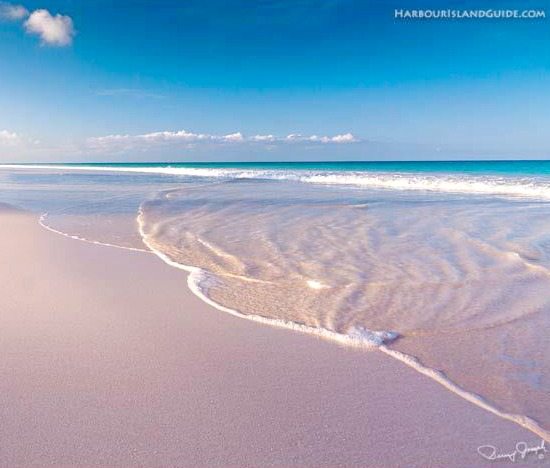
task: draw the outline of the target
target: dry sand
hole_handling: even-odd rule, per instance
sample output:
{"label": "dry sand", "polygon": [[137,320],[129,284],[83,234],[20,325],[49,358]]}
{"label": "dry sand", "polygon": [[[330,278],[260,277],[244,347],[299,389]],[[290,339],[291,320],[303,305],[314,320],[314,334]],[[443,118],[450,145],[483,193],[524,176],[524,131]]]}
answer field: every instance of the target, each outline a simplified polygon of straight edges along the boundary
{"label": "dry sand", "polygon": [[57,465],[185,466],[194,465],[255,465],[466,466],[484,466],[476,450],[479,445],[492,444],[502,451],[512,451],[517,441],[539,444],[538,437],[465,401],[415,371],[377,351],[350,350],[327,341],[238,319],[207,306],[187,290],[184,272],[171,268],[153,255],[89,244],[57,235],[38,226],[36,216],[3,209],[0,214],[0,466]]}

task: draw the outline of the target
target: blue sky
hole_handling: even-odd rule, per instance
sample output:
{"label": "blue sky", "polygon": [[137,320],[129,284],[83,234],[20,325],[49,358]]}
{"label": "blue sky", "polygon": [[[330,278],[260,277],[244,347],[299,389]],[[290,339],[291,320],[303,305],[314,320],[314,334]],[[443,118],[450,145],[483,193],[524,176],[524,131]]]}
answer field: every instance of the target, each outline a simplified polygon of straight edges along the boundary
{"label": "blue sky", "polygon": [[[224,1],[218,0],[144,1],[26,0],[0,5],[0,94],[0,161],[85,161],[334,160],[547,158],[550,152],[550,1],[488,1],[300,0]],[[463,9],[545,9],[547,18],[535,20],[395,20],[394,9],[433,8]],[[5,13],[21,6],[16,19]]]}

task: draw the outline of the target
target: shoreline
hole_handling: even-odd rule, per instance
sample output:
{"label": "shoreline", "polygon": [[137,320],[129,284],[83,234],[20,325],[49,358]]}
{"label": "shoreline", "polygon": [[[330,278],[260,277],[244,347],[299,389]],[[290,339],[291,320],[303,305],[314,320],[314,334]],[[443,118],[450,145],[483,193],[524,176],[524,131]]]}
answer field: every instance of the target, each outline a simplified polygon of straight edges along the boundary
{"label": "shoreline", "polygon": [[[219,313],[182,288],[184,276],[151,256],[70,240],[41,228],[35,215],[0,210],[4,222],[0,230],[1,245],[15,272],[2,271],[5,298],[15,305],[3,312],[2,325],[22,322],[20,327],[1,327],[8,331],[0,351],[21,366],[2,366],[4,401],[3,412],[9,414],[1,437],[9,442],[0,449],[0,462],[27,465],[31,453],[47,452],[51,463],[72,463],[82,454],[85,463],[145,463],[155,465],[167,463],[201,464],[222,463],[229,460],[229,464],[380,464],[417,466],[434,463],[463,467],[464,463],[484,463],[475,448],[489,443],[505,451],[514,449],[516,441],[538,442],[534,435],[465,401],[430,380],[379,353],[355,350],[296,333],[265,327]],[[87,441],[81,440],[89,454],[73,453],[71,444],[64,446],[60,441],[69,440],[90,427],[73,414],[63,426],[53,417],[53,440],[38,437],[40,431],[29,422],[41,420],[42,404],[53,396],[41,385],[36,386],[37,397],[24,409],[16,398],[25,388],[13,381],[12,370],[25,380],[47,371],[53,376],[63,374],[74,385],[83,372],[80,366],[97,370],[88,352],[114,348],[121,335],[131,341],[152,331],[156,340],[147,343],[147,354],[132,346],[127,356],[105,351],[104,359],[111,381],[104,376],[85,389],[96,398],[102,395],[106,407],[74,406],[75,412],[97,420],[99,429],[93,432],[102,450],[91,455]],[[133,377],[159,390],[155,401],[173,428],[186,435],[200,425],[208,442],[187,438],[182,445],[174,445],[165,430],[153,443],[147,438],[159,427],[145,405],[120,405],[104,391],[111,387],[131,393],[133,402],[151,399],[152,394],[117,381],[117,374],[130,370]],[[36,338],[42,326],[46,326],[53,350],[43,343],[37,347],[52,358],[49,366],[40,367],[32,360],[23,338]],[[78,325],[70,311],[78,304],[82,308],[75,317],[89,325],[77,343],[64,333],[65,322],[52,315],[47,303]],[[119,428],[118,435],[124,442],[120,450],[110,451],[111,443],[103,438],[116,426],[119,415],[137,419],[142,431]],[[128,450],[133,438],[157,447],[157,454],[146,452],[135,458]],[[63,380],[49,382],[65,402],[77,398]],[[96,314],[114,326],[106,336],[98,335],[92,319]],[[36,295],[26,296],[23,278],[35,276]],[[71,298],[61,297],[60,284],[72,285]],[[73,362],[70,353],[76,350],[89,358],[81,362]],[[21,258],[35,261],[37,271],[29,272]],[[18,431],[20,413],[33,415]],[[212,420],[211,398],[225,403],[217,406]],[[228,439],[234,442],[229,451],[219,450]],[[240,358],[220,364],[214,357],[225,359],[233,355]],[[184,407],[187,418],[171,419]],[[197,412],[211,417],[202,422]],[[130,326],[134,333],[127,334],[123,325]],[[194,396],[180,394],[183,387]],[[161,373],[151,362],[161,363]],[[193,357],[203,355],[199,365]],[[22,449],[32,440],[31,450]],[[90,340],[90,332],[99,341]]]}
{"label": "shoreline", "polygon": [[217,303],[208,297],[207,293],[201,289],[201,282],[208,273],[197,267],[178,263],[154,248],[147,242],[147,236],[143,231],[140,210],[136,219],[141,237],[144,244],[149,250],[132,247],[121,246],[87,239],[64,233],[53,228],[44,222],[49,213],[42,214],[38,221],[40,226],[54,233],[71,239],[111,248],[116,248],[131,251],[152,254],[171,267],[184,271],[187,275],[187,286],[193,294],[210,307],[238,318],[269,326],[307,335],[322,339],[342,346],[360,349],[367,351],[377,350],[426,376],[461,398],[505,420],[511,421],[528,430],[547,442],[550,442],[550,432],[541,426],[538,422],[526,415],[507,412],[478,394],[467,390],[449,378],[443,372],[425,365],[415,356],[390,347],[391,343],[400,337],[397,333],[382,331],[369,330],[366,337],[363,332],[355,335],[337,333],[326,329],[307,326],[302,324],[274,319],[255,314],[245,314]]}

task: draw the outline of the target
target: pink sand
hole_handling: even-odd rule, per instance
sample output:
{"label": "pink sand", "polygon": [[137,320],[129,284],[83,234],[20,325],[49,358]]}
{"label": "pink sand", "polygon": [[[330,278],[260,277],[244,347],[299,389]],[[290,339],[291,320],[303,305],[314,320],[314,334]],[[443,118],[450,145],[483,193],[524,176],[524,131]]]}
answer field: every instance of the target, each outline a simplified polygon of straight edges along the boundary
{"label": "pink sand", "polygon": [[368,352],[345,348],[317,338],[241,320],[207,306],[187,290],[185,273],[170,267],[151,254],[125,251],[69,239],[41,229],[33,215],[4,210],[0,216],[0,466],[57,465],[150,466],[255,465],[468,466],[484,466],[476,448],[487,443],[509,452],[519,440],[537,445],[539,439],[528,431],[468,403],[426,377],[375,350]]}

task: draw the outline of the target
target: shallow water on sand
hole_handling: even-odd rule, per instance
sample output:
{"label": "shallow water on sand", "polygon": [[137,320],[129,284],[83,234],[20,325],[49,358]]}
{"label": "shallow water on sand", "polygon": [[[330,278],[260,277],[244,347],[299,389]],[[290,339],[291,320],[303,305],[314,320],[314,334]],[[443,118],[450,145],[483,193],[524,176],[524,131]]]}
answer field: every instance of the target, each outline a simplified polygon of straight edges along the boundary
{"label": "shallow water on sand", "polygon": [[50,203],[44,222],[49,227],[80,238],[134,248],[151,248],[178,265],[198,267],[205,273],[199,286],[212,301],[245,315],[258,316],[372,340],[372,330],[393,332],[400,337],[389,346],[419,357],[424,364],[440,370],[467,390],[477,393],[506,411],[528,415],[550,428],[550,342],[546,335],[550,322],[550,181],[534,176],[486,178],[453,174],[408,176],[401,174],[376,176],[377,184],[367,183],[371,174],[345,174],[347,182],[360,178],[362,183],[333,183],[343,174],[296,174],[269,172],[229,175],[216,172],[211,178],[202,173],[104,173],[92,175],[82,172],[64,173],[65,197],[47,192],[60,172],[43,172],[39,184],[32,174],[3,177],[3,202],[18,197],[29,205],[36,193],[29,193],[29,186],[42,194],[42,200],[32,202],[38,207]]}

